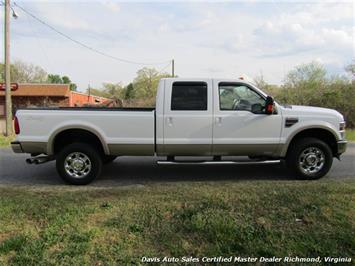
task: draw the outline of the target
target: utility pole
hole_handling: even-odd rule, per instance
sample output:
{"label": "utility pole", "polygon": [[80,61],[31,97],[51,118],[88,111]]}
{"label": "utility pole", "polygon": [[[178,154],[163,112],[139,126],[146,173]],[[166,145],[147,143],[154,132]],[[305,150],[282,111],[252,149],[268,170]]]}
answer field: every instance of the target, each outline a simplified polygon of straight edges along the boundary
{"label": "utility pole", "polygon": [[10,0],[5,0],[4,6],[5,10],[5,14],[4,19],[5,19],[4,26],[4,32],[5,36],[4,40],[5,60],[5,85],[6,89],[5,94],[6,94],[5,98],[6,106],[6,136],[7,136],[11,135],[13,130],[12,119],[12,109],[11,94],[10,73],[10,18]]}
{"label": "utility pole", "polygon": [[172,61],[172,77],[175,77],[175,63],[173,58]]}

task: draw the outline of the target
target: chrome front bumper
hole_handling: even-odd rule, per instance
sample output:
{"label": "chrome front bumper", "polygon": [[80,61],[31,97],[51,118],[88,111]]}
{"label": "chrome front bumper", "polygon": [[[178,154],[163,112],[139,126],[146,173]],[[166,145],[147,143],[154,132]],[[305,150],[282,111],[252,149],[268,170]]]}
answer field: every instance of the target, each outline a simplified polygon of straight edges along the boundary
{"label": "chrome front bumper", "polygon": [[11,142],[11,146],[12,150],[16,153],[23,153],[22,147],[20,143],[21,142],[16,141],[12,141],[14,142]]}
{"label": "chrome front bumper", "polygon": [[347,141],[345,140],[341,140],[343,141],[338,141],[337,143],[337,147],[338,155],[339,155],[345,152],[347,147]]}

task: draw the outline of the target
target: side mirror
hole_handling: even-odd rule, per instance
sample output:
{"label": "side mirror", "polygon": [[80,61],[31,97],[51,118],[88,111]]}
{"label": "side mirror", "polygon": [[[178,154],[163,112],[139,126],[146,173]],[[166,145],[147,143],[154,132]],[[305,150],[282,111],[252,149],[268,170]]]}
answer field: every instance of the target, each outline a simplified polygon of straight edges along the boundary
{"label": "side mirror", "polygon": [[272,114],[273,112],[274,99],[270,96],[267,96],[265,106],[265,114]]}
{"label": "side mirror", "polygon": [[255,114],[262,114],[263,112],[263,108],[262,104],[258,103],[254,103],[256,104],[252,104],[251,108],[251,112]]}

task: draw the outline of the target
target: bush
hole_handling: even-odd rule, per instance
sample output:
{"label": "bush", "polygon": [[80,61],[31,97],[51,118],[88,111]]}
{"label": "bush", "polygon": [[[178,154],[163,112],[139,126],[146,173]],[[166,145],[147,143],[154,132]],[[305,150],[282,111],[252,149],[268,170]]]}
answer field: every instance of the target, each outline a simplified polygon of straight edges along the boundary
{"label": "bush", "polygon": [[292,89],[285,87],[282,88],[273,94],[276,100],[282,103],[292,104],[299,105],[305,105],[322,107],[335,109],[344,115],[348,128],[355,128],[355,84],[348,83],[342,82],[344,83],[329,83],[324,86],[320,87],[317,91],[313,92],[310,91],[306,88],[302,88]]}
{"label": "bush", "polygon": [[272,89],[271,93],[278,102],[290,104],[316,106],[335,109],[344,115],[348,128],[355,128],[355,82],[343,77],[336,76],[328,77],[324,67],[318,63],[312,62],[313,63],[298,66],[287,74],[284,85],[283,85],[276,90]]}

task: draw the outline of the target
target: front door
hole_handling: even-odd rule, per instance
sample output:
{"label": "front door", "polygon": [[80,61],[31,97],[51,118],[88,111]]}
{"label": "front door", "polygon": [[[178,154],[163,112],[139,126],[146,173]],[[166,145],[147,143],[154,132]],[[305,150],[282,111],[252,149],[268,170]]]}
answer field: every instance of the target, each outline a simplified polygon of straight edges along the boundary
{"label": "front door", "polygon": [[164,154],[169,155],[210,155],[212,151],[212,80],[183,81],[167,80],[165,93],[164,114]]}
{"label": "front door", "polygon": [[265,96],[249,85],[241,82],[232,82],[214,81],[214,94],[215,98],[214,109],[213,140],[213,155],[259,155],[272,156],[276,151],[280,141],[281,126],[282,120],[280,112],[269,115],[264,113],[265,105]]}

